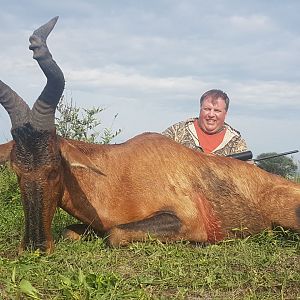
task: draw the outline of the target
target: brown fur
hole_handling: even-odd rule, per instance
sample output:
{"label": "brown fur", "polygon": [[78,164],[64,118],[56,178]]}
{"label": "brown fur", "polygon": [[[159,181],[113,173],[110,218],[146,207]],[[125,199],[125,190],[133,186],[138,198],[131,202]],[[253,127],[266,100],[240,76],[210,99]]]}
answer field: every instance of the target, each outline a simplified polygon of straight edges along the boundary
{"label": "brown fur", "polygon": [[[43,145],[39,146],[47,158],[37,162],[41,155],[32,153],[35,164],[24,165],[18,158],[32,144],[16,143],[12,142],[2,145],[2,157],[11,157],[11,165],[18,175],[25,215],[25,234],[22,244],[22,249],[33,243],[35,247],[50,252],[53,247],[51,224],[56,207],[59,206],[85,224],[81,229],[70,227],[64,234],[68,237],[79,238],[78,233],[84,232],[86,227],[91,228],[101,234],[109,234],[108,240],[111,245],[124,245],[131,241],[147,239],[149,232],[163,241],[184,240],[214,243],[228,237],[233,237],[240,233],[244,235],[256,233],[275,224],[300,231],[300,189],[299,185],[264,171],[255,166],[235,159],[202,154],[187,148],[159,134],[145,133],[119,145],[98,145],[58,138],[53,131],[44,142],[48,144],[45,151]],[[169,233],[163,234],[159,226],[167,226]],[[168,226],[168,221],[178,220],[177,224]],[[239,232],[234,229],[244,229]],[[163,212],[169,212],[166,216]]]}
{"label": "brown fur", "polygon": [[162,210],[173,211],[182,223],[180,232],[167,240],[185,239],[200,242],[215,242],[237,233],[231,229],[244,228],[244,233],[255,233],[270,227],[274,223],[300,231],[300,225],[295,212],[300,208],[300,186],[280,177],[267,173],[255,166],[230,158],[219,157],[198,153],[157,134],[142,134],[121,145],[93,145],[75,141],[60,139],[60,150],[64,159],[63,177],[64,181],[64,196],[58,205],[86,224],[90,224],[96,231],[110,232],[112,244],[125,244],[131,240],[144,239],[148,233],[142,232],[127,232],[115,226],[145,219]]}
{"label": "brown fur", "polygon": [[15,142],[11,141],[10,142],[3,144],[0,145],[0,165],[6,163],[8,160],[9,162],[11,151],[14,143]]}
{"label": "brown fur", "polygon": [[[274,224],[300,231],[299,213],[300,207],[300,189],[299,185],[264,171],[255,166],[233,159],[198,153],[158,134],[144,133],[120,145],[96,145],[57,137],[53,131],[48,140],[47,152],[48,162],[34,167],[18,163],[18,148],[12,141],[4,145],[3,157],[11,157],[11,165],[18,175],[24,207],[26,224],[28,224],[22,246],[27,247],[31,239],[36,239],[35,234],[41,237],[35,243],[37,248],[41,244],[43,250],[51,251],[53,244],[51,232],[51,223],[56,207],[59,206],[91,228],[102,234],[109,233],[109,242],[113,245],[122,245],[134,240],[145,240],[148,235],[147,230],[131,229],[135,226],[120,226],[148,219],[163,211],[170,211],[180,222],[180,229],[165,235],[156,234],[161,241],[186,240],[198,242],[217,242],[228,237],[236,236],[237,232],[233,229],[243,229],[242,234],[253,234],[270,227]],[[40,210],[36,212],[26,208],[29,200],[34,197],[29,191],[32,182],[37,183],[41,191],[35,207],[42,203]],[[66,235],[72,236],[71,228]],[[38,224],[31,223],[37,218]],[[61,159],[55,158],[61,154]],[[11,155],[6,154],[11,150]]]}

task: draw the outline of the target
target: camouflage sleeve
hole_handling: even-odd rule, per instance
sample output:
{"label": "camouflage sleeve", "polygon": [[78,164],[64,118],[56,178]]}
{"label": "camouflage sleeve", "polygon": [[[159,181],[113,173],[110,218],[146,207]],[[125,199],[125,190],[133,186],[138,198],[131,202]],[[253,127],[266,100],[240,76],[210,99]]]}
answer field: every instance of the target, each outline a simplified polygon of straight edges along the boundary
{"label": "camouflage sleeve", "polygon": [[179,122],[169,127],[165,130],[162,132],[162,136],[163,135],[170,138],[179,143],[183,143],[184,131],[184,122]]}
{"label": "camouflage sleeve", "polygon": [[222,156],[226,156],[231,154],[243,152],[247,151],[247,146],[245,140],[240,137],[242,136],[236,136],[230,140],[224,147],[214,152],[214,154]]}
{"label": "camouflage sleeve", "polygon": [[175,138],[174,126],[171,126],[169,127],[162,132],[161,134],[174,140]]}
{"label": "camouflage sleeve", "polygon": [[244,139],[240,137],[241,138],[237,141],[236,148],[236,153],[240,152],[244,152],[248,150],[248,148],[245,140]]}
{"label": "camouflage sleeve", "polygon": [[189,131],[188,126],[193,122],[195,121],[192,118],[186,121],[182,121],[171,126],[161,133],[166,136],[170,138],[186,147],[193,149],[200,152],[203,152],[202,148],[197,143],[196,145],[195,139],[191,132]]}

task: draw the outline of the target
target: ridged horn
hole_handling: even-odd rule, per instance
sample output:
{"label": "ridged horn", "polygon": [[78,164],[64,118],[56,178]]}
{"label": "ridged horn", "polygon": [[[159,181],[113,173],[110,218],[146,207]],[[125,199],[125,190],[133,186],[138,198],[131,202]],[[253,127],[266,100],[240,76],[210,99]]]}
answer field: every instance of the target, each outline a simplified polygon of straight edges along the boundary
{"label": "ridged horn", "polygon": [[41,94],[36,101],[32,109],[32,119],[31,123],[34,128],[40,130],[51,130],[55,128],[54,120],[56,107],[63,93],[65,82],[63,73],[59,67],[53,59],[51,54],[47,46],[46,41],[48,36],[56,24],[58,17],[55,17],[45,24],[33,32],[33,33],[29,40],[31,44],[28,49],[33,50],[33,58],[36,59],[40,67],[44,73],[47,79],[47,82],[45,87]]}
{"label": "ridged horn", "polygon": [[30,111],[29,107],[20,96],[8,86],[0,80],[0,103],[8,113],[10,117],[12,126],[12,129],[16,128],[25,124],[29,122],[30,115]]}

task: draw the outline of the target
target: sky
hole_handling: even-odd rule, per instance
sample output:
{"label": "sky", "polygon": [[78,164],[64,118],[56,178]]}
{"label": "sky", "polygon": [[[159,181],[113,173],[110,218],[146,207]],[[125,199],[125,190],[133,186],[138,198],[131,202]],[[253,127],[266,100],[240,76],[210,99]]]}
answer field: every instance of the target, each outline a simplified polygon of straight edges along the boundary
{"label": "sky", "polygon": [[[108,127],[123,131],[113,142],[122,142],[138,134],[149,131],[160,132],[172,124],[199,115],[199,98],[207,90],[217,88],[227,93],[231,101],[226,121],[241,132],[254,156],[267,152],[283,152],[300,148],[300,0],[254,0],[250,1],[236,0],[139,0],[106,1],[102,0],[54,0],[40,1],[0,0],[0,42],[0,79],[18,93],[31,107],[45,85],[45,78],[28,48],[28,38],[34,30],[55,16],[60,17],[47,42],[52,55],[64,73],[66,81],[65,98],[83,108],[101,107],[106,109],[99,114],[103,128]],[[0,143],[10,140],[10,121],[5,110],[0,106]],[[300,160],[300,155],[296,154],[293,159]]]}

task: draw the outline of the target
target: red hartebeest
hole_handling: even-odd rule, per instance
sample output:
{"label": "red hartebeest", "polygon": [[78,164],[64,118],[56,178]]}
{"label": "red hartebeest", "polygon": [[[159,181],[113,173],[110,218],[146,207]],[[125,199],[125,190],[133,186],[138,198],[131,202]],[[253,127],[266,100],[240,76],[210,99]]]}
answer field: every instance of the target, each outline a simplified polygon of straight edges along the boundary
{"label": "red hartebeest", "polygon": [[58,19],[56,17],[34,32],[30,40],[34,56],[47,78],[47,84],[32,109],[9,87],[0,80],[0,102],[11,117],[13,141],[0,146],[0,161],[9,160],[18,177],[25,217],[25,231],[22,243],[22,248],[40,249],[46,251],[51,251],[53,244],[51,229],[52,218],[58,206],[98,232],[107,234],[109,243],[113,245],[122,245],[132,241],[146,239],[149,234],[163,241],[184,240],[199,242],[217,242],[231,235],[234,228],[246,228],[244,233],[256,233],[275,224],[300,231],[300,186],[248,164],[231,158],[220,157],[198,153],[179,144],[159,134],[151,133],[141,134],[122,144],[116,145],[97,145],[61,138],[55,134],[54,116],[57,104],[63,92],[64,86],[64,78],[62,72],[53,59],[46,44],[47,37]]}

